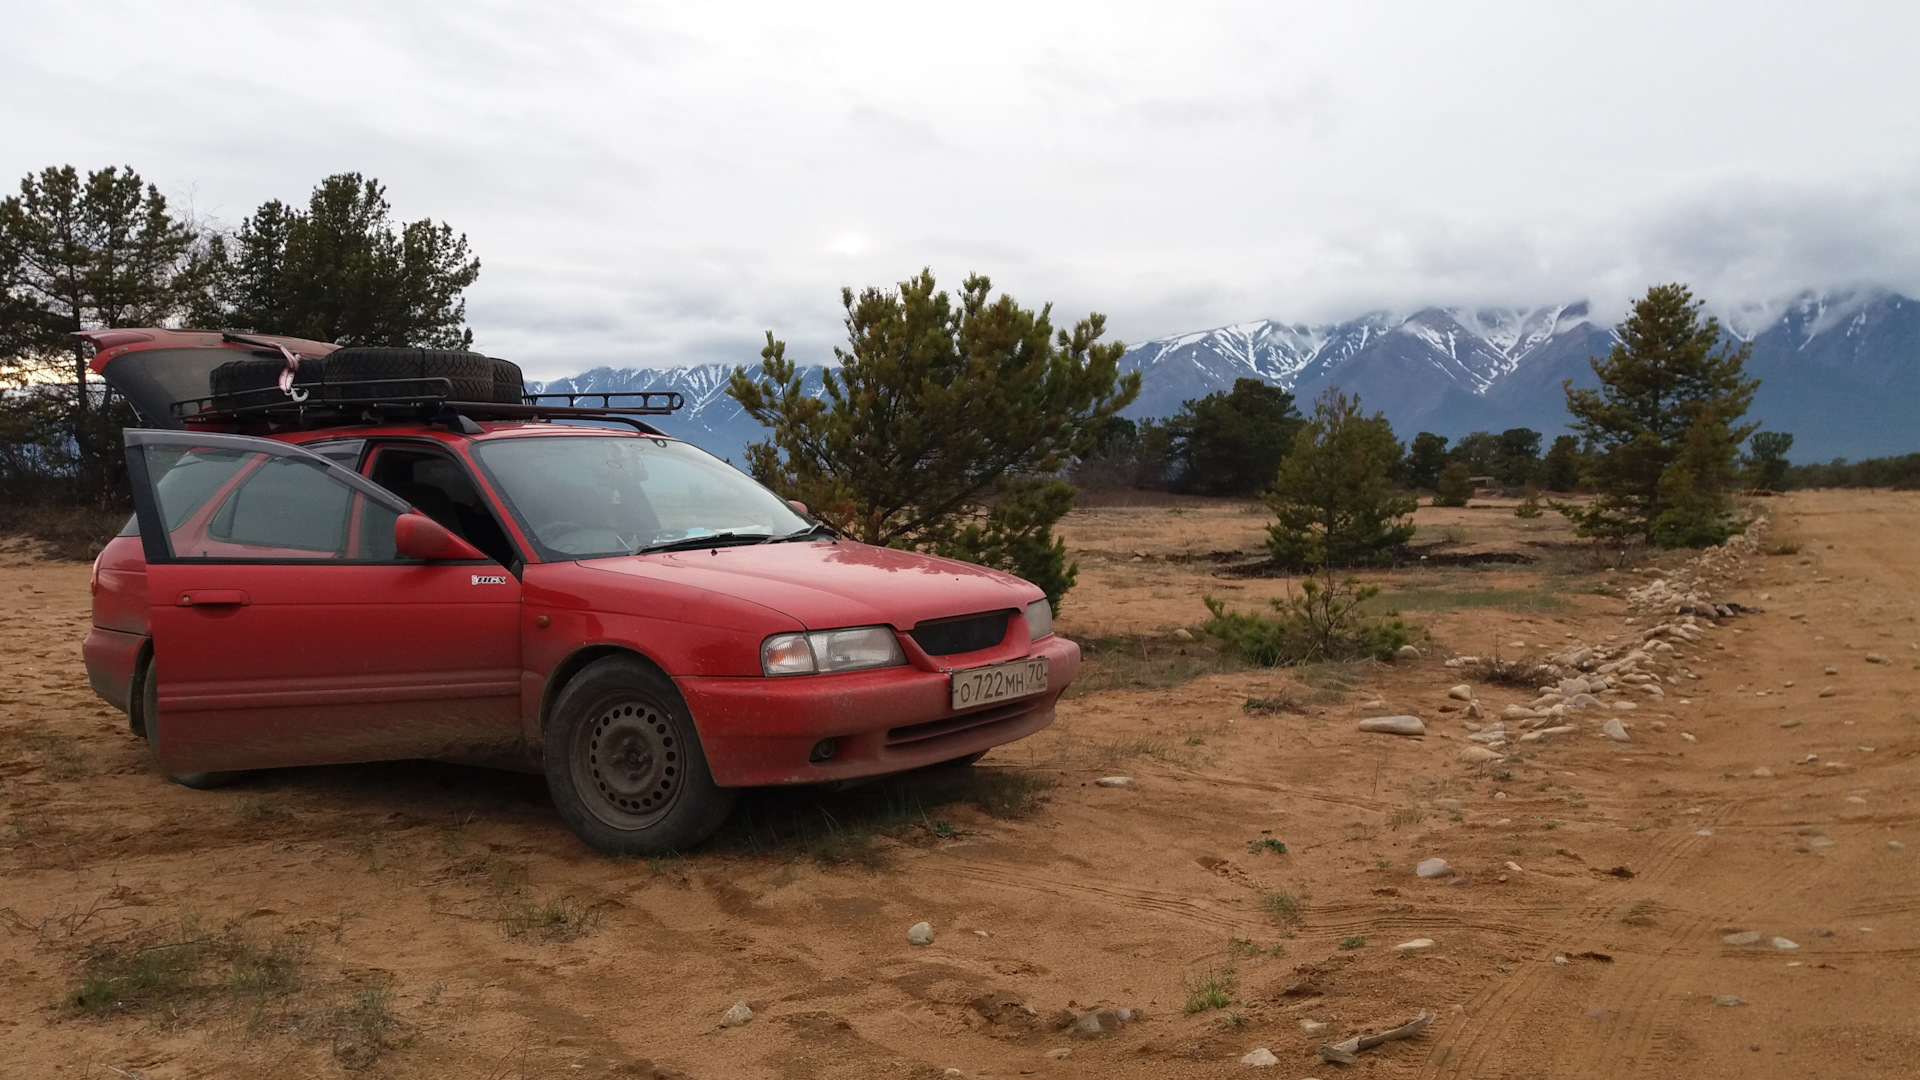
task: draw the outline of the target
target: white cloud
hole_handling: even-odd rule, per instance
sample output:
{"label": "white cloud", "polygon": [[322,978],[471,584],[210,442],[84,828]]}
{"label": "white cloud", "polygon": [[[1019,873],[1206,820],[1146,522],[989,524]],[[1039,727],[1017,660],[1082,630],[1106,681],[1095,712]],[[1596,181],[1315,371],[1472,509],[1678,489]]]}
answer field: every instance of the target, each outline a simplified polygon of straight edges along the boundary
{"label": "white cloud", "polygon": [[233,223],[267,198],[299,201],[324,174],[350,169],[381,178],[402,216],[439,218],[468,233],[485,266],[468,311],[481,343],[545,376],[600,362],[752,361],[769,327],[805,356],[823,356],[840,333],[839,287],[891,282],[930,265],[950,284],[977,270],[1030,304],[1053,299],[1061,322],[1098,308],[1127,340],[1267,316],[1308,319],[1429,302],[1542,302],[1590,295],[1603,306],[1675,277],[1728,304],[1815,285],[1869,281],[1920,293],[1920,113],[1920,69],[1907,55],[1920,34],[1920,8],[1906,1],[1621,3],[1579,9],[1534,3],[978,3],[961,9],[881,3],[673,5],[342,0],[321,8],[236,0],[11,2],[0,47],[0,180],[54,164],[130,164],[201,213]]}

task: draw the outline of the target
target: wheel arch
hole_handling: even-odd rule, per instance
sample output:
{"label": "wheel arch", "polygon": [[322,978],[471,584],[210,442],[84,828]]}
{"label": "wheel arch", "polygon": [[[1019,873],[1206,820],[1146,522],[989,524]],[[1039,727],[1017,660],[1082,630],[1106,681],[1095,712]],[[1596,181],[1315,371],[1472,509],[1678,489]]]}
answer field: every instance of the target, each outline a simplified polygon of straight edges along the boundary
{"label": "wheel arch", "polygon": [[127,714],[129,727],[133,734],[144,739],[146,735],[146,722],[144,698],[146,680],[150,677],[153,660],[153,642],[150,636],[145,639],[137,653],[130,682]]}
{"label": "wheel arch", "polygon": [[580,672],[600,660],[618,656],[630,657],[643,663],[671,682],[671,677],[658,662],[633,646],[614,643],[599,643],[581,647],[557,664],[549,675],[543,689],[539,713],[539,730],[543,736],[550,722],[554,705],[566,687]]}

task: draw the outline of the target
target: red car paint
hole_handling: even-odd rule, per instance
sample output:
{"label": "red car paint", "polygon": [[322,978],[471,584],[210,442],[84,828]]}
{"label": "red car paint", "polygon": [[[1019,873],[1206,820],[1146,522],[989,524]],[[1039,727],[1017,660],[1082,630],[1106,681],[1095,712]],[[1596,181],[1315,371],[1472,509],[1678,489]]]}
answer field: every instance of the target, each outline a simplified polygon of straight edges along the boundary
{"label": "red car paint", "polygon": [[[116,537],[96,561],[92,628],[83,647],[91,683],[101,696],[139,721],[142,681],[158,659],[160,708],[168,723],[160,764],[171,773],[424,757],[475,759],[538,767],[544,722],[561,687],[588,662],[621,651],[643,657],[672,679],[688,705],[716,783],[728,787],[841,780],[901,771],[977,753],[1046,727],[1079,662],[1078,646],[1054,635],[1031,639],[1025,612],[1043,593],[1026,581],[979,566],[832,539],[579,559],[544,559],[472,452],[488,442],[534,437],[663,438],[539,422],[488,422],[474,435],[414,422],[273,432],[270,442],[355,452],[353,468],[370,477],[382,447],[438,448],[459,466],[513,548],[511,566],[484,559],[399,563],[369,557],[378,537],[351,534],[340,557],[251,546],[248,562],[147,562],[138,535]],[[761,671],[761,644],[775,633],[876,625],[893,628],[907,663],[843,673],[772,677]],[[1043,693],[957,712],[949,706],[950,672],[1038,655],[1051,664]],[[95,371],[137,366],[142,350],[244,349],[218,334],[145,330],[101,332]],[[1006,612],[1006,633],[997,645],[930,657],[908,632],[926,623],[990,612]],[[168,530],[175,552],[232,555],[208,524],[223,493]],[[408,502],[366,480],[360,499]],[[838,743],[830,759],[811,763],[808,752],[827,737]],[[311,356],[332,347],[276,338]]]}

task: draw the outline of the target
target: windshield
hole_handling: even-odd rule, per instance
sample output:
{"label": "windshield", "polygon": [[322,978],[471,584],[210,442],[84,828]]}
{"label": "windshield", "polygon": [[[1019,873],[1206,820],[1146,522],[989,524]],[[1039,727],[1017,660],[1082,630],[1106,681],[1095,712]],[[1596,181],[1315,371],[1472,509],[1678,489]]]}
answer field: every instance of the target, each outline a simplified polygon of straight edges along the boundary
{"label": "windshield", "polygon": [[778,496],[724,462],[688,444],[652,437],[614,436],[518,437],[478,443],[473,451],[544,560],[565,560],[621,555],[711,537],[718,543],[752,542],[806,531],[811,524]]}

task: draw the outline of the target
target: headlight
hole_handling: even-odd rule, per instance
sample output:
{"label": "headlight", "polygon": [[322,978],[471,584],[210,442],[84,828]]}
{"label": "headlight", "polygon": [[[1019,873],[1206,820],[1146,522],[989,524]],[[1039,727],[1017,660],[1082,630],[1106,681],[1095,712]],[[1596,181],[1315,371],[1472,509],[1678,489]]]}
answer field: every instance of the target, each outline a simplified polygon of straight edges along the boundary
{"label": "headlight", "polygon": [[1053,634],[1050,602],[1044,598],[1026,606],[1026,618],[1030,633],[1030,640],[1036,640]]}
{"label": "headlight", "polygon": [[891,627],[877,626],[779,635],[766,639],[762,651],[763,670],[768,676],[840,672],[904,664],[905,658]]}

